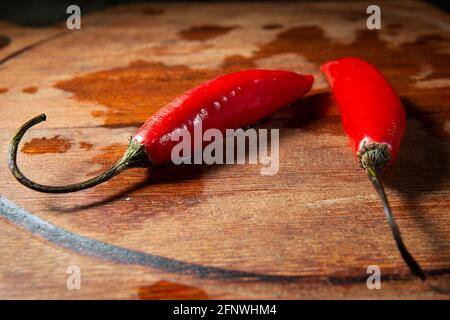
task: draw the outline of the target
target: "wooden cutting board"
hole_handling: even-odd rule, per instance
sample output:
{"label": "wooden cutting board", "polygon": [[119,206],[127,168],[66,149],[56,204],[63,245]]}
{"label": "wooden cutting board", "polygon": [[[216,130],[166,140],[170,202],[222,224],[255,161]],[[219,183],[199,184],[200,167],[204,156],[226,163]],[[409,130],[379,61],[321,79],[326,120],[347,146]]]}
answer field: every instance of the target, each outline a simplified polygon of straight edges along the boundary
{"label": "wooden cutting board", "polygon": [[[408,248],[430,276],[430,282],[441,288],[450,287],[450,117],[450,16],[423,2],[381,2],[382,30],[366,29],[367,3],[220,3],[117,6],[82,16],[82,30],[66,31],[64,23],[44,28],[26,28],[0,20],[0,151],[3,159],[0,163],[0,298],[130,298],[134,299],[187,298],[447,298],[413,277],[397,252],[376,193],[350,151],[333,98],[318,68],[325,60],[343,56],[359,56],[375,64],[385,73],[403,100],[408,116],[407,130],[397,164],[381,176]],[[220,74],[250,68],[284,69],[313,74],[317,79],[309,96],[262,121],[257,128],[280,129],[280,169],[275,176],[260,175],[261,165],[165,166],[155,169],[132,169],[95,188],[73,194],[53,195],[34,192],[17,183],[7,168],[6,156],[10,138],[23,122],[44,111],[49,119],[28,132],[18,154],[20,166],[29,177],[42,183],[59,184],[76,182],[95,175],[114,163],[126,149],[128,138],[155,111],[191,87]],[[366,285],[368,265],[381,267],[382,290],[369,290]],[[77,265],[81,273],[81,289],[67,290],[68,267]]]}

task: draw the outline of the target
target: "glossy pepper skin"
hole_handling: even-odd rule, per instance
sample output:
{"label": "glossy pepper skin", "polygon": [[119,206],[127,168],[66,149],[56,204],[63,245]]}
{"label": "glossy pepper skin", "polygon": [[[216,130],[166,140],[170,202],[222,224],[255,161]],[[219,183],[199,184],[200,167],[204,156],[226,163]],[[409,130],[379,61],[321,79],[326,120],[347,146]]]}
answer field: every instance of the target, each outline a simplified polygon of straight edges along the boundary
{"label": "glossy pepper skin", "polygon": [[203,132],[210,128],[216,128],[223,132],[227,129],[241,128],[254,123],[274,112],[281,107],[298,100],[310,90],[314,78],[310,75],[300,75],[293,72],[274,70],[248,70],[224,75],[206,82],[194,88],[168,104],[152,116],[138,131],[132,139],[136,143],[144,145],[152,164],[162,164],[170,161],[172,147],[179,142],[171,140],[171,135],[178,130],[186,128],[193,137],[194,125],[201,120]]}
{"label": "glossy pepper skin", "polygon": [[[38,115],[21,126],[13,138],[10,145],[8,162],[10,170],[16,179],[24,185],[36,191],[48,193],[61,193],[74,192],[92,187],[110,179],[121,172],[129,168],[154,166],[166,163],[171,161],[172,148],[180,142],[171,140],[171,136],[176,132],[182,129],[188,130],[192,139],[195,126],[201,119],[202,133],[206,130],[212,128],[218,129],[223,132],[227,129],[234,129],[251,125],[280,108],[300,98],[310,90],[314,78],[310,75],[303,76],[290,71],[268,70],[248,70],[221,76],[201,84],[168,104],[153,115],[137,132],[132,138],[122,158],[109,169],[96,177],[83,182],[64,186],[50,186],[37,183],[24,176],[17,164],[17,152],[20,141],[27,130],[38,123],[46,120],[45,114]],[[203,142],[198,148],[204,147],[207,143]],[[198,151],[194,147],[192,152]]]}
{"label": "glossy pepper skin", "polygon": [[373,65],[359,58],[347,57],[328,62],[322,65],[321,69],[329,81],[334,96],[339,109],[344,129],[350,139],[352,148],[354,153],[360,161],[365,151],[372,146],[387,147],[384,163],[379,164],[380,168],[395,161],[405,129],[406,124],[405,111],[397,94],[381,72]]}

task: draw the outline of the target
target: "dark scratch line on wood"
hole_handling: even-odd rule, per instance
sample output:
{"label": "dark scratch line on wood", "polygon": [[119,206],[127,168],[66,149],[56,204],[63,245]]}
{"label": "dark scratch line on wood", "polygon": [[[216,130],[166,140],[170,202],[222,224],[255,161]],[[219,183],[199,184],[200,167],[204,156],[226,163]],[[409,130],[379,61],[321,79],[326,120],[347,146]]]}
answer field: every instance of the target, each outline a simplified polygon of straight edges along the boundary
{"label": "dark scratch line on wood", "polygon": [[67,31],[63,31],[52,35],[28,45],[20,49],[13,52],[1,59],[0,60],[0,66],[4,64],[8,61],[20,55],[37,47],[41,45],[50,41],[68,34],[68,32]]}
{"label": "dark scratch line on wood", "polygon": [[185,274],[205,278],[239,279],[243,280],[246,278],[249,280],[265,279],[269,281],[278,280],[296,280],[302,277],[292,276],[285,276],[267,275],[248,272],[238,271],[199,265],[128,249],[92,239],[67,231],[36,216],[19,207],[5,198],[0,196],[0,214],[16,225],[27,230],[33,234],[43,238],[53,243],[81,254],[95,257],[104,260],[127,264],[136,264],[155,268],[170,272]]}
{"label": "dark scratch line on wood", "polygon": [[[337,285],[357,283],[364,283],[368,275],[349,277],[297,275],[275,275],[233,270],[191,263],[138,251],[132,250],[93,239],[68,231],[44,220],[30,213],[4,197],[0,195],[0,215],[15,225],[30,232],[34,235],[42,238],[52,243],[80,254],[116,263],[140,265],[157,269],[167,272],[176,273],[202,278],[227,280],[275,282],[310,282],[325,281]],[[403,280],[414,279],[412,275],[407,276],[395,275],[384,275],[383,280]],[[429,275],[439,275],[450,274],[450,268],[428,271]]]}

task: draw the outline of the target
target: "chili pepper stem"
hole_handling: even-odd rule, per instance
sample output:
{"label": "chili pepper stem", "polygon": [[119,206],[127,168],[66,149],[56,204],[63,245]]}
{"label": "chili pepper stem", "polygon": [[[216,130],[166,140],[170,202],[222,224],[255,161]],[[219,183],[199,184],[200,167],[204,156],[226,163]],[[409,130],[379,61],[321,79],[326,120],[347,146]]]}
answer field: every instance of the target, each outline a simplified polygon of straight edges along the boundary
{"label": "chili pepper stem", "polygon": [[362,166],[366,171],[371,182],[381,199],[383,204],[384,212],[397,246],[404,260],[412,272],[416,274],[420,279],[425,280],[426,276],[424,272],[420,266],[408,251],[403,241],[397,224],[395,220],[391,209],[384,189],[378,177],[378,172],[380,172],[383,167],[385,167],[390,160],[389,150],[386,144],[373,143],[369,145],[364,144],[358,153],[358,157]]}
{"label": "chili pepper stem", "polygon": [[35,125],[46,120],[46,114],[41,114],[26,122],[20,127],[14,136],[9,147],[8,158],[8,163],[10,170],[16,179],[22,184],[36,191],[47,193],[66,193],[73,192],[92,187],[110,179],[126,169],[134,167],[146,167],[151,165],[151,163],[143,145],[131,140],[125,153],[121,159],[114,164],[111,168],[99,175],[93,178],[83,182],[64,186],[49,186],[36,183],[27,178],[20,170],[17,164],[17,153],[19,144],[26,131]]}

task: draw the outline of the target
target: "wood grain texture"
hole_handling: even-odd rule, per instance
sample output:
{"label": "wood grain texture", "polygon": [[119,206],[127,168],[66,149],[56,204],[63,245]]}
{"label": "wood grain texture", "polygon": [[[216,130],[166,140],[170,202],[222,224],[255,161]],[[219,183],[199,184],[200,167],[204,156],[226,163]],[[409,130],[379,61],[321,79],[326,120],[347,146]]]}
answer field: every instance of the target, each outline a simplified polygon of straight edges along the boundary
{"label": "wood grain texture", "polygon": [[[16,55],[0,65],[0,153],[5,158],[11,136],[23,122],[44,111],[49,120],[28,132],[18,159],[22,169],[31,178],[42,183],[61,184],[79,181],[106,169],[122,155],[130,135],[155,111],[191,87],[220,74],[250,68],[286,69],[313,74],[317,79],[309,96],[262,121],[257,128],[280,128],[280,168],[277,176],[260,176],[261,165],[185,166],[166,165],[153,170],[133,169],[96,188],[68,195],[45,195],[26,189],[13,179],[4,160],[0,162],[0,194],[41,219],[77,235],[136,252],[214,268],[275,276],[276,281],[200,277],[136,263],[128,264],[87,255],[45,239],[4,217],[0,218],[0,298],[120,298],[143,299],[181,298],[185,299],[246,298],[447,298],[413,277],[399,256],[382,211],[382,206],[363,171],[355,161],[342,128],[334,100],[318,67],[326,60],[349,55],[360,56],[375,64],[385,73],[401,97],[408,115],[407,130],[397,163],[381,176],[408,248],[430,275],[430,282],[439,287],[450,288],[450,124],[450,19],[446,14],[422,2],[402,2],[382,1],[382,31],[368,31],[365,25],[367,3],[294,3],[164,4],[120,6],[86,15],[81,31],[64,31],[60,24],[47,28],[25,28],[0,21],[0,59],[55,34],[63,33]],[[369,265],[380,265],[384,277],[381,290],[366,289],[366,270]],[[82,290],[66,289],[67,267],[76,264],[82,269]]]}

